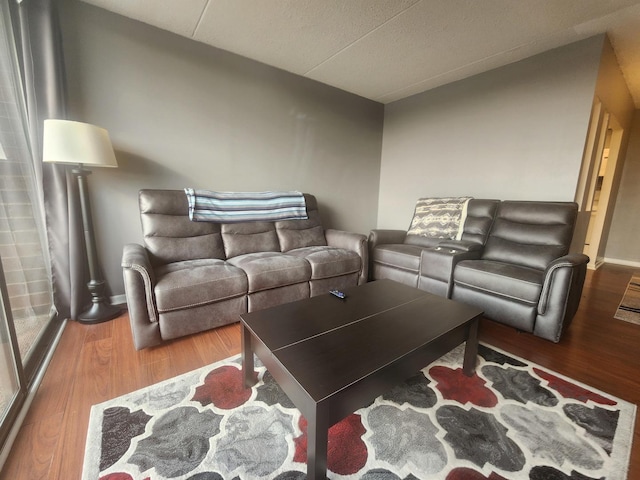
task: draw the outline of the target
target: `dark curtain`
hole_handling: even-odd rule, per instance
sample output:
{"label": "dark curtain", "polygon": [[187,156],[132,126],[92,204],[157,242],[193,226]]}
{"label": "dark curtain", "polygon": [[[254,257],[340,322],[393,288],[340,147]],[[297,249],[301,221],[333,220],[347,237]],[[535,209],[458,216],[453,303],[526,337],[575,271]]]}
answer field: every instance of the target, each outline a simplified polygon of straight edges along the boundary
{"label": "dark curtain", "polygon": [[90,295],[86,287],[87,277],[82,222],[75,179],[63,165],[42,164],[42,136],[44,120],[50,118],[66,119],[66,97],[62,41],[56,0],[23,0],[13,6],[12,17],[17,17],[16,28],[16,40],[23,77],[25,98],[27,105],[28,127],[33,160],[42,185],[45,217],[51,262],[54,303],[60,318],[76,318],[90,302]]}

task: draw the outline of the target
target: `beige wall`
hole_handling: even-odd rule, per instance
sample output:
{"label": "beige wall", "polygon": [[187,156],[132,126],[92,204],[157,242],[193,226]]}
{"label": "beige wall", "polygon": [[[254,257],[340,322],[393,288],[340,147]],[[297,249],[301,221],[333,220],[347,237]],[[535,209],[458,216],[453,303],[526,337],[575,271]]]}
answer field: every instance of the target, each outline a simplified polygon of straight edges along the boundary
{"label": "beige wall", "polygon": [[123,243],[142,241],[136,193],[142,188],[183,188],[189,186],[208,189],[245,191],[294,189],[316,194],[326,226],[365,233],[375,226],[378,194],[383,108],[380,104],[130,20],[74,0],[66,0],[62,9],[63,37],[68,74],[70,118],[96,124],[109,130],[119,164],[119,169],[96,169],[89,179],[99,255],[112,295],[124,294],[120,263]]}
{"label": "beige wall", "polygon": [[519,62],[386,105],[383,139],[378,228],[406,228],[410,222],[416,199],[425,196],[451,196],[468,195],[483,198],[573,201],[579,172],[604,38],[599,36],[541,54]]}
{"label": "beige wall", "polygon": [[[606,257],[609,249],[609,234],[619,235],[620,230],[624,231],[625,227],[618,223],[615,232],[611,231],[613,216],[616,211],[623,217],[629,214],[625,211],[629,208],[623,203],[618,205],[616,199],[620,183],[623,177],[623,171],[634,112],[634,106],[632,98],[620,69],[613,48],[607,38],[603,46],[599,72],[596,88],[595,95],[602,103],[603,109],[613,116],[623,130],[619,159],[613,179],[610,204],[604,219],[603,233],[598,251],[597,258]],[[625,254],[622,259],[631,260]],[[640,260],[637,256],[635,260]]]}
{"label": "beige wall", "polygon": [[627,150],[610,231],[605,254],[605,260],[632,264],[640,267],[640,213],[640,110],[636,110],[630,129],[630,138]]}

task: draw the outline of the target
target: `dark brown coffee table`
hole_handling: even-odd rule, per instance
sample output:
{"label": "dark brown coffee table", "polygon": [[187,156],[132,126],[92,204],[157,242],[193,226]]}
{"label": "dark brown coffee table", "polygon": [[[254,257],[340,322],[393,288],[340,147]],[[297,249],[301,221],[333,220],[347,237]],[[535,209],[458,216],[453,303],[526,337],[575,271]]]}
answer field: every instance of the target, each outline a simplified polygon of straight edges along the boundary
{"label": "dark brown coffee table", "polygon": [[388,280],[380,280],[344,290],[348,297],[340,299],[328,294],[241,315],[242,339],[242,361],[245,386],[255,384],[253,352],[259,358],[283,390],[308,421],[307,480],[326,479],[328,429],[335,423],[373,400],[465,341],[466,345],[463,368],[465,374],[469,376],[475,372],[478,321],[483,311]]}

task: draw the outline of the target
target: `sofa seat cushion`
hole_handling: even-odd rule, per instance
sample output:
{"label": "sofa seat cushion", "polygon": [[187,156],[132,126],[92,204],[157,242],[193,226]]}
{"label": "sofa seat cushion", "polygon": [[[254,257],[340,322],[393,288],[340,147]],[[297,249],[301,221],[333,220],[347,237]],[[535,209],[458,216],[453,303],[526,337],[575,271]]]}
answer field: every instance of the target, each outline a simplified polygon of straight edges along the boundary
{"label": "sofa seat cushion", "polygon": [[458,263],[455,268],[454,277],[455,286],[463,286],[487,293],[491,295],[509,298],[526,304],[537,305],[540,295],[544,276],[544,272],[536,269],[487,260],[465,260]]}
{"label": "sofa seat cushion", "polygon": [[154,290],[157,306],[159,313],[179,310],[212,303],[244,295],[247,293],[247,277],[242,270],[219,259],[201,259],[176,262],[158,267],[155,272],[157,281]]}
{"label": "sofa seat cushion", "polygon": [[314,246],[291,250],[286,254],[306,259],[309,263],[311,267],[311,280],[329,278],[360,272],[362,262],[360,256],[354,251],[339,248],[322,246]]}
{"label": "sofa seat cushion", "polygon": [[421,258],[421,254],[423,247],[415,245],[403,244],[384,244],[376,247],[372,253],[372,258],[373,262],[415,272],[419,272]]}
{"label": "sofa seat cushion", "polygon": [[251,293],[303,282],[308,282],[311,277],[311,266],[305,259],[277,252],[258,252],[238,256],[228,260],[229,263],[243,270],[246,274],[248,281],[248,292]]}

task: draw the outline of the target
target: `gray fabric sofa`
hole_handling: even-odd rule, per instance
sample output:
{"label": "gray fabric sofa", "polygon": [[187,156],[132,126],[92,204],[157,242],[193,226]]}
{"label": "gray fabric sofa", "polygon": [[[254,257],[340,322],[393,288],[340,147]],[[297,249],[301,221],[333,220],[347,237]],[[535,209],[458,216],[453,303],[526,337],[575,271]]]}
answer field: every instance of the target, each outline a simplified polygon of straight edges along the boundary
{"label": "gray fabric sofa", "polygon": [[470,200],[461,240],[434,238],[411,239],[404,231],[375,230],[371,232],[369,239],[371,279],[390,278],[448,298],[481,308],[488,318],[557,343],[577,312],[589,258],[582,254],[569,252],[577,214],[577,204],[570,202],[546,202]]}
{"label": "gray fabric sofa", "polygon": [[160,344],[164,341],[238,321],[240,314],[325,293],[332,289],[340,289],[366,282],[368,274],[367,236],[359,234],[323,228],[315,197],[305,194],[308,219],[266,222],[220,223],[189,221],[187,196],[180,190],[140,190],[139,203],[144,243],[124,245],[122,263],[126,295],[135,348],[139,349]]}

